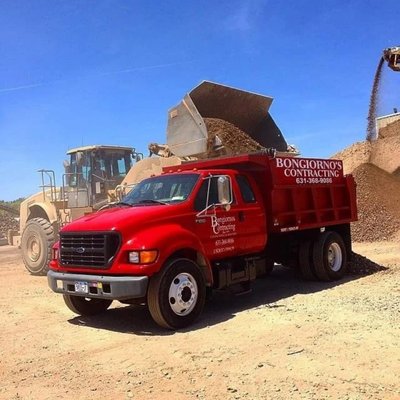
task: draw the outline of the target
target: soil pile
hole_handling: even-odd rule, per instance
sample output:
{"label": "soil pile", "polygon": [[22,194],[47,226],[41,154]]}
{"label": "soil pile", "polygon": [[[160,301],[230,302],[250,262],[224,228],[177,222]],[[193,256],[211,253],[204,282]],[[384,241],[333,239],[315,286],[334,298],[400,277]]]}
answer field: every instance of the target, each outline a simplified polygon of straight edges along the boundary
{"label": "soil pile", "polygon": [[352,173],[357,183],[358,222],[352,224],[352,232],[353,240],[360,242],[382,241],[394,238],[400,231],[400,179],[399,175],[400,167],[400,121],[396,121],[382,129],[383,134],[379,133],[379,138],[371,142],[367,141],[355,143],[332,157],[343,161],[344,173]]}
{"label": "soil pile", "polygon": [[353,174],[357,184],[358,221],[352,224],[352,232],[353,240],[358,241],[384,241],[395,235],[400,229],[400,179],[393,175],[386,172],[371,163],[365,163],[354,169]]}
{"label": "soil pile", "polygon": [[[352,173],[359,165],[366,163],[371,163],[390,173],[398,173],[400,170],[400,120],[399,120],[380,130],[379,135],[379,139],[371,142],[367,141],[357,142],[345,149],[335,154],[331,158],[343,160],[344,174]],[[382,131],[385,136],[380,135]]]}
{"label": "soil pile", "polygon": [[9,229],[18,230],[19,228],[19,223],[15,218],[14,216],[5,212],[1,211],[0,214],[0,238],[3,237],[7,237],[7,233]]}
{"label": "soil pile", "polygon": [[344,174],[350,174],[355,169],[362,164],[370,162],[371,146],[371,142],[367,141],[357,142],[332,156],[331,158],[336,159],[342,160],[343,162]]}
{"label": "soil pile", "polygon": [[348,273],[352,275],[370,275],[380,271],[387,270],[387,267],[378,264],[369,259],[368,258],[354,252],[352,252],[351,257],[351,261],[349,261],[347,265]]}
{"label": "soil pile", "polygon": [[248,135],[237,127],[229,122],[218,118],[204,118],[205,123],[208,131],[208,141],[207,145],[208,149],[208,156],[211,157],[219,155],[231,155],[249,153],[259,151],[264,149],[264,147],[254,140]]}
{"label": "soil pile", "polygon": [[396,136],[400,136],[400,119],[398,120],[393,122],[384,127],[379,130],[379,138],[384,138]]}

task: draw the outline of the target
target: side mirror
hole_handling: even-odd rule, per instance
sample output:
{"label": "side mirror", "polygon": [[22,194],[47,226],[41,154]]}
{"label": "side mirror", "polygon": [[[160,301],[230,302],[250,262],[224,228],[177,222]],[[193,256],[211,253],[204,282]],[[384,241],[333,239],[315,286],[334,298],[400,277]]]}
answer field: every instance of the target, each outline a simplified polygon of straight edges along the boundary
{"label": "side mirror", "polygon": [[218,200],[220,205],[226,206],[232,203],[232,196],[231,185],[229,177],[225,176],[220,176],[217,181],[218,195]]}

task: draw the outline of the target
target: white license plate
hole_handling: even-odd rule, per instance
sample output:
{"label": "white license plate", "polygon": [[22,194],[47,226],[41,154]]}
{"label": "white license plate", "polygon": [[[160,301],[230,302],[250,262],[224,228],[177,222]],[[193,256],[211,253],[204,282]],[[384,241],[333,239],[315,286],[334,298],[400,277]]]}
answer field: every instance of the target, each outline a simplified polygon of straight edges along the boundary
{"label": "white license plate", "polygon": [[75,292],[80,293],[88,293],[88,283],[86,282],[75,282]]}

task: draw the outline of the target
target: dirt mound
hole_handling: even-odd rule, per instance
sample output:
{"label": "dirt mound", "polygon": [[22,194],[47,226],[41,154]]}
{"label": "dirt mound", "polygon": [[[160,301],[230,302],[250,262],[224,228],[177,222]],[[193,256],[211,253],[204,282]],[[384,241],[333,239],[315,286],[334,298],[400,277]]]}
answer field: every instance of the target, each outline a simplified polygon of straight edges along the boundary
{"label": "dirt mound", "polygon": [[386,137],[378,140],[372,143],[371,148],[371,154],[369,162],[390,173],[396,173],[400,168],[400,131],[397,135],[391,136]]}
{"label": "dirt mound", "polygon": [[361,164],[368,163],[370,159],[371,149],[371,142],[367,141],[357,142],[343,150],[337,153],[330,158],[334,159],[338,159],[343,161],[344,173],[347,174],[352,173],[354,169],[360,166]]}
{"label": "dirt mound", "polygon": [[354,275],[370,275],[380,271],[387,270],[387,267],[378,264],[369,259],[368,258],[354,252],[352,252],[351,257],[351,261],[348,262],[347,266],[349,274]]}
{"label": "dirt mound", "polygon": [[[246,133],[227,121],[216,118],[204,118],[205,123],[208,131],[208,152],[209,156],[222,155],[231,155],[248,153],[262,150],[265,148],[246,134]],[[218,147],[218,140],[215,141],[216,137],[225,148],[221,151],[215,148],[216,143]]]}
{"label": "dirt mound", "polygon": [[19,228],[19,223],[15,218],[15,217],[10,214],[8,214],[5,212],[0,212],[0,238],[3,237],[7,237],[7,232],[9,229],[18,230]]}
{"label": "dirt mound", "polygon": [[400,179],[386,172],[372,164],[367,163],[359,166],[352,172],[357,183],[358,222],[352,224],[352,230],[353,240],[358,241],[382,241],[394,236],[400,229]]}
{"label": "dirt mound", "polygon": [[343,150],[335,154],[330,158],[334,159],[339,159],[343,161],[344,173],[347,174],[352,173],[356,168],[365,163],[371,163],[390,173],[395,173],[400,170],[400,121],[396,121],[396,125],[391,128],[391,124],[382,129],[392,129],[385,133],[387,136],[371,142],[367,141],[357,142]]}
{"label": "dirt mound", "polygon": [[398,120],[393,122],[384,127],[379,130],[379,138],[385,138],[395,136],[400,136],[400,119]]}

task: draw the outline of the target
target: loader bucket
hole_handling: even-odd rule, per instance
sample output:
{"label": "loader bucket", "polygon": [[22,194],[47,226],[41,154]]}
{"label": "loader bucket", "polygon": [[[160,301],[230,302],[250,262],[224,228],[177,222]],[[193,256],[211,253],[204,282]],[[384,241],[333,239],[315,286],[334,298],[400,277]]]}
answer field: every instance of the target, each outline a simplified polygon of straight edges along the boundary
{"label": "loader bucket", "polygon": [[204,81],[185,96],[181,103],[169,110],[167,130],[167,143],[173,154],[180,157],[188,157],[193,156],[201,158],[207,157],[208,148],[207,144],[208,134],[204,118],[216,118],[224,120],[234,125],[265,148],[274,148],[278,151],[286,152],[288,146],[280,130],[275,123],[268,111],[273,99],[269,97],[233,88],[212,82]]}
{"label": "loader bucket", "polygon": [[389,67],[394,71],[400,71],[400,47],[393,47],[391,48],[385,49],[383,53],[383,57],[387,62]]}

